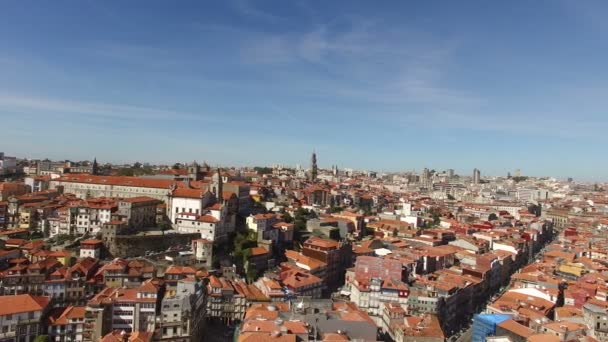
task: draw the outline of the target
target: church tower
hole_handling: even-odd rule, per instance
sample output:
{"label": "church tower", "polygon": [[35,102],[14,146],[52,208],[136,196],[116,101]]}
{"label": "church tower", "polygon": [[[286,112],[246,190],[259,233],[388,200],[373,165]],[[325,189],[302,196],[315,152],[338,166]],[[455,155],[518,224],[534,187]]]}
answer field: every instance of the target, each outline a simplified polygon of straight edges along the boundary
{"label": "church tower", "polygon": [[98,164],[96,159],[95,157],[92,165],[91,174],[94,175],[98,175],[99,171],[98,168]]}
{"label": "church tower", "polygon": [[190,180],[196,181],[200,180],[200,167],[196,161],[194,161],[188,168],[188,176]]}
{"label": "church tower", "polygon": [[221,203],[223,195],[223,182],[220,168],[218,168],[216,173],[212,178],[211,187],[211,191],[217,198],[220,203]]}
{"label": "church tower", "polygon": [[311,159],[311,166],[310,177],[310,181],[315,181],[317,177],[318,170],[317,167],[317,162],[316,153],[313,149],[313,151]]}

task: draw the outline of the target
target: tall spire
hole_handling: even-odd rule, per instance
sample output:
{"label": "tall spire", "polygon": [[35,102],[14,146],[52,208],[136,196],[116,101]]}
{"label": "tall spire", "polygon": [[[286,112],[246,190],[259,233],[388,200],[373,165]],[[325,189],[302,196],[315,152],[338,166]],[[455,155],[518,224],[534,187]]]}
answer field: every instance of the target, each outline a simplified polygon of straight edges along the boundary
{"label": "tall spire", "polygon": [[95,156],[92,166],[91,173],[93,175],[97,175],[98,173],[98,164]]}
{"label": "tall spire", "polygon": [[316,180],[318,171],[317,166],[317,162],[316,153],[314,149],[313,150],[313,151],[311,159],[311,166],[310,179],[311,181],[315,181]]}
{"label": "tall spire", "polygon": [[223,198],[223,182],[222,177],[221,170],[218,166],[216,173],[212,178],[212,191],[215,195],[219,202],[221,203],[221,202]]}

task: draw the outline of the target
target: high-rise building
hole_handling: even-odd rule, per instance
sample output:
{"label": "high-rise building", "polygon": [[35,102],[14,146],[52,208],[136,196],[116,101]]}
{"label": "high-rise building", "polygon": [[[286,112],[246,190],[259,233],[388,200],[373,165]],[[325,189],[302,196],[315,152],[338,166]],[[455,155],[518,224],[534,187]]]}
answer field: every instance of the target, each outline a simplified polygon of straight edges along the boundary
{"label": "high-rise building", "polygon": [[454,169],[449,169],[448,172],[448,177],[449,179],[453,179],[455,175],[455,173]]}
{"label": "high-rise building", "polygon": [[9,157],[4,154],[4,152],[0,152],[0,175],[14,174],[17,170],[17,166],[16,157]]}
{"label": "high-rise building", "polygon": [[428,186],[430,182],[430,178],[431,174],[428,168],[424,168],[420,176],[420,182],[422,186]]}
{"label": "high-rise building", "polygon": [[475,184],[479,184],[480,182],[481,175],[480,174],[480,170],[476,168],[473,171],[473,183]]}
{"label": "high-rise building", "polygon": [[316,180],[318,171],[317,166],[317,162],[316,153],[313,149],[312,157],[311,158],[311,162],[310,179],[312,181]]}

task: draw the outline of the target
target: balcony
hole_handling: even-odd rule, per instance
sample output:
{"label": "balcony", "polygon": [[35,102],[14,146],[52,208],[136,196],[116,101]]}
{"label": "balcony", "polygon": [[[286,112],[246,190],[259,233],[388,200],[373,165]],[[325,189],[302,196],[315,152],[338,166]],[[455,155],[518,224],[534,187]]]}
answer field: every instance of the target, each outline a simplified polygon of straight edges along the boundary
{"label": "balcony", "polygon": [[16,336],[16,331],[14,331],[12,332],[0,333],[0,339],[4,339],[13,338]]}

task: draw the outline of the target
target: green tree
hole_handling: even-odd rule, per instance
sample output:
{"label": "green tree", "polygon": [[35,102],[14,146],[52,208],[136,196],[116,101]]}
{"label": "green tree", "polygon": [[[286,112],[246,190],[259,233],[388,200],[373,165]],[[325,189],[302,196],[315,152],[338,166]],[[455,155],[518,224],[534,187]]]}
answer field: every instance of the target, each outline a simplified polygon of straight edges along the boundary
{"label": "green tree", "polygon": [[172,169],[177,170],[182,168],[180,163],[175,163],[172,167]]}
{"label": "green tree", "polygon": [[439,225],[441,221],[440,216],[440,214],[436,212],[432,214],[433,221],[433,225],[435,226]]}
{"label": "green tree", "polygon": [[120,176],[134,176],[135,174],[134,170],[131,168],[122,168],[118,170],[117,174]]}
{"label": "green tree", "polygon": [[253,283],[257,278],[258,274],[257,273],[257,269],[250,263],[248,263],[246,272],[246,276],[249,283]]}
{"label": "green tree", "polygon": [[332,206],[329,208],[329,212],[332,213],[338,213],[343,211],[345,209],[339,206]]}
{"label": "green tree", "polygon": [[282,216],[282,221],[287,223],[291,223],[294,222],[294,218],[287,212],[284,212]]}
{"label": "green tree", "polygon": [[449,194],[447,194],[448,201],[449,200],[455,200],[455,197],[453,195]]}
{"label": "green tree", "polygon": [[158,228],[160,229],[162,234],[164,235],[165,231],[167,231],[172,229],[172,225],[168,222],[164,221],[158,224]]}
{"label": "green tree", "polygon": [[268,167],[254,167],[254,171],[261,175],[270,174],[274,173],[273,172],[273,169]]}
{"label": "green tree", "polygon": [[49,340],[49,336],[47,335],[39,335],[32,341],[37,342],[48,342]]}

